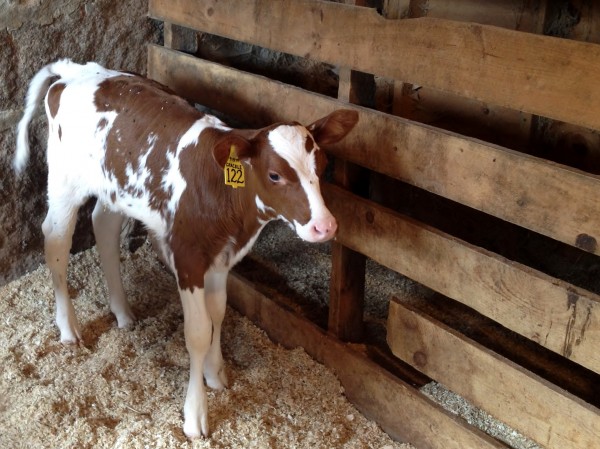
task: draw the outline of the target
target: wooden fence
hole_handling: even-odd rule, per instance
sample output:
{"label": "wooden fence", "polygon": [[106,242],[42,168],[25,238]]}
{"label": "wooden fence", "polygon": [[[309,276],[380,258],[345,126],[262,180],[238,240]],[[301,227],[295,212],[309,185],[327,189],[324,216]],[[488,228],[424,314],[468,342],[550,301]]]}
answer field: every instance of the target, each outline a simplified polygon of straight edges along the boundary
{"label": "wooden fence", "polygon": [[[295,120],[307,123],[340,107],[357,109],[361,117],[356,129],[344,142],[326,150],[336,158],[335,183],[323,188],[328,205],[339,222],[339,234],[332,250],[332,277],[327,331],[288,310],[276,293],[233,274],[230,280],[230,300],[285,346],[302,345],[310,354],[335,370],[348,395],[365,414],[377,420],[390,435],[423,448],[506,447],[437,406],[409,383],[379,366],[362,351],[343,341],[361,341],[365,256],[463,305],[532,342],[557,356],[559,368],[577,367],[580,387],[566,389],[506,357],[505,351],[487,347],[430,314],[391,298],[387,342],[396,356],[544,446],[559,449],[595,448],[600,444],[600,295],[461,239],[352,192],[356,166],[376,172],[586,252],[600,255],[600,178],[586,172],[488,142],[350,103],[357,84],[354,70],[394,80],[396,93],[405,85],[419,86],[456,100],[485,105],[485,113],[512,114],[529,124],[539,116],[579,126],[593,133],[600,131],[600,45],[534,34],[541,30],[534,20],[529,33],[489,25],[428,17],[399,20],[384,18],[371,8],[313,0],[150,0],[150,16],[165,22],[165,46],[149,46],[149,75],[184,96],[254,127],[278,120]],[[177,35],[178,26],[336,65],[340,71],[339,97],[334,99],[187,54]],[[398,2],[385,1],[389,18]]]}

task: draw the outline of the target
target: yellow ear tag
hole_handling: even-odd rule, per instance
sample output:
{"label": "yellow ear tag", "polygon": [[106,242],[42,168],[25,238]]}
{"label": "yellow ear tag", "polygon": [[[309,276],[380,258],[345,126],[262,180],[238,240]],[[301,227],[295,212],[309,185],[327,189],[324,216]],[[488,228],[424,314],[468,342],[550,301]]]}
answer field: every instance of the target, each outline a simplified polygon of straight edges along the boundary
{"label": "yellow ear tag", "polygon": [[236,148],[233,144],[230,148],[230,152],[229,157],[224,167],[224,173],[225,185],[231,186],[234,188],[241,187],[245,187],[245,179],[244,168],[242,164],[238,158],[236,152]]}

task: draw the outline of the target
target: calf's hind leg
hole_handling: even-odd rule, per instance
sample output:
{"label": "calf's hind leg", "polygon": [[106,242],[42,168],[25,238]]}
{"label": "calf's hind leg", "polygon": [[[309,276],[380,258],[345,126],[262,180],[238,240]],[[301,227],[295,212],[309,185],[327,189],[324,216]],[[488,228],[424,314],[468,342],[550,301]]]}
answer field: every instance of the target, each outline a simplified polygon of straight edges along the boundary
{"label": "calf's hind leg", "polygon": [[67,271],[69,255],[72,243],[72,238],[77,218],[77,214],[80,204],[69,204],[67,200],[61,203],[49,194],[49,208],[48,213],[43,223],[42,228],[45,238],[45,254],[46,262],[51,273],[55,295],[56,305],[56,322],[60,332],[60,340],[64,343],[76,343],[81,340],[81,334],[75,314],[74,308],[68,293],[67,282]]}
{"label": "calf's hind leg", "polygon": [[134,322],[134,316],[128,304],[122,282],[120,271],[120,237],[121,227],[125,217],[121,213],[110,211],[102,202],[97,201],[96,205],[92,214],[92,219],[96,243],[107,284],[109,298],[110,308],[117,319],[117,323],[120,328],[126,327],[130,325]]}

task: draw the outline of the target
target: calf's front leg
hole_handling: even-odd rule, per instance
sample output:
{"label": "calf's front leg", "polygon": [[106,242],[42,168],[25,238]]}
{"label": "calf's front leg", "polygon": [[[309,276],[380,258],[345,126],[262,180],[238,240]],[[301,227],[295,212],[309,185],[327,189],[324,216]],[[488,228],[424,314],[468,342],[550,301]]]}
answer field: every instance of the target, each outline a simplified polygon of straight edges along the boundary
{"label": "calf's front leg", "polygon": [[188,437],[193,439],[202,436],[208,436],[209,432],[208,421],[208,410],[207,397],[204,383],[203,374],[205,359],[210,347],[212,331],[212,322],[206,306],[204,288],[192,287],[189,289],[180,290],[180,295],[183,307],[184,317],[184,332],[186,344],[190,359],[190,377],[184,407],[184,432]]}
{"label": "calf's front leg", "polygon": [[228,383],[223,360],[221,348],[221,328],[226,310],[226,289],[228,270],[223,271],[210,271],[205,274],[205,292],[207,309],[212,322],[212,335],[210,348],[205,361],[204,368],[204,375],[208,386],[213,389],[219,390],[227,387]]}

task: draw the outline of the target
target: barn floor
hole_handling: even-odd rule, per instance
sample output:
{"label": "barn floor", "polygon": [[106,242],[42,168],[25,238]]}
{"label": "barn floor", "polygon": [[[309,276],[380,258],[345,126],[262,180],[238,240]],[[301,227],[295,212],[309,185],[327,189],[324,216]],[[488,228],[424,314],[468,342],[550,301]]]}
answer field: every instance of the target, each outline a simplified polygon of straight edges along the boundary
{"label": "barn floor", "polygon": [[211,438],[190,443],[183,434],[181,412],[188,373],[188,358],[183,339],[182,313],[173,278],[159,264],[148,246],[144,245],[133,254],[123,250],[123,277],[133,308],[139,320],[132,330],[118,330],[105,302],[106,292],[95,249],[74,256],[69,273],[69,284],[82,329],[85,345],[67,348],[58,342],[58,331],[53,322],[54,307],[49,273],[44,266],[16,281],[0,288],[0,359],[3,367],[0,382],[0,448],[91,448],[267,448],[271,447],[320,448],[344,447],[389,449],[411,447],[393,441],[375,424],[364,417],[345,399],[341,385],[328,369],[312,360],[302,349],[287,350],[275,344],[260,330],[233,310],[228,309],[223,332],[223,346],[231,387],[221,392],[209,392]]}
{"label": "barn floor", "polygon": [[[295,236],[292,230],[282,222],[275,222],[266,227],[250,255],[240,263],[236,270],[252,281],[268,285],[294,301],[300,314],[325,327],[326,323],[331,263],[330,258],[330,245],[306,243]],[[387,348],[386,333],[389,299],[394,296],[404,302],[422,301],[436,295],[433,291],[414,281],[377,264],[367,259],[365,277],[364,317],[366,338],[371,344]],[[539,445],[484,411],[474,406],[463,398],[435,382],[429,382],[419,390],[424,394],[453,414],[460,416],[468,423],[515,449],[542,449]]]}
{"label": "barn floor", "polygon": [[[69,271],[69,285],[83,332],[84,346],[66,347],[58,342],[59,333],[54,323],[54,303],[49,273],[44,266],[16,281],[0,288],[0,359],[3,368],[0,382],[0,447],[95,448],[252,448],[294,447],[299,448],[413,448],[409,445],[392,441],[376,424],[366,419],[346,400],[342,387],[332,372],[312,359],[301,349],[287,350],[275,344],[259,329],[232,309],[228,309],[223,330],[223,350],[231,387],[221,392],[209,391],[211,438],[190,443],[183,434],[181,413],[188,373],[188,358],[183,338],[183,317],[173,277],[158,262],[149,245],[145,244],[133,254],[124,249],[121,258],[124,283],[138,321],[131,330],[118,329],[106,302],[106,290],[95,248],[73,256]],[[284,226],[271,225],[259,239],[254,256],[264,272],[252,272],[252,264],[241,264],[240,271],[254,278],[262,278],[295,300],[304,312],[312,310],[317,319],[326,304],[329,260],[328,245],[306,245]],[[418,284],[371,264],[367,273],[366,319],[372,334],[381,334],[387,313],[387,298],[402,291],[406,296],[428,294]],[[533,449],[538,446],[435,383],[425,385],[422,391],[472,424],[516,448]]]}

